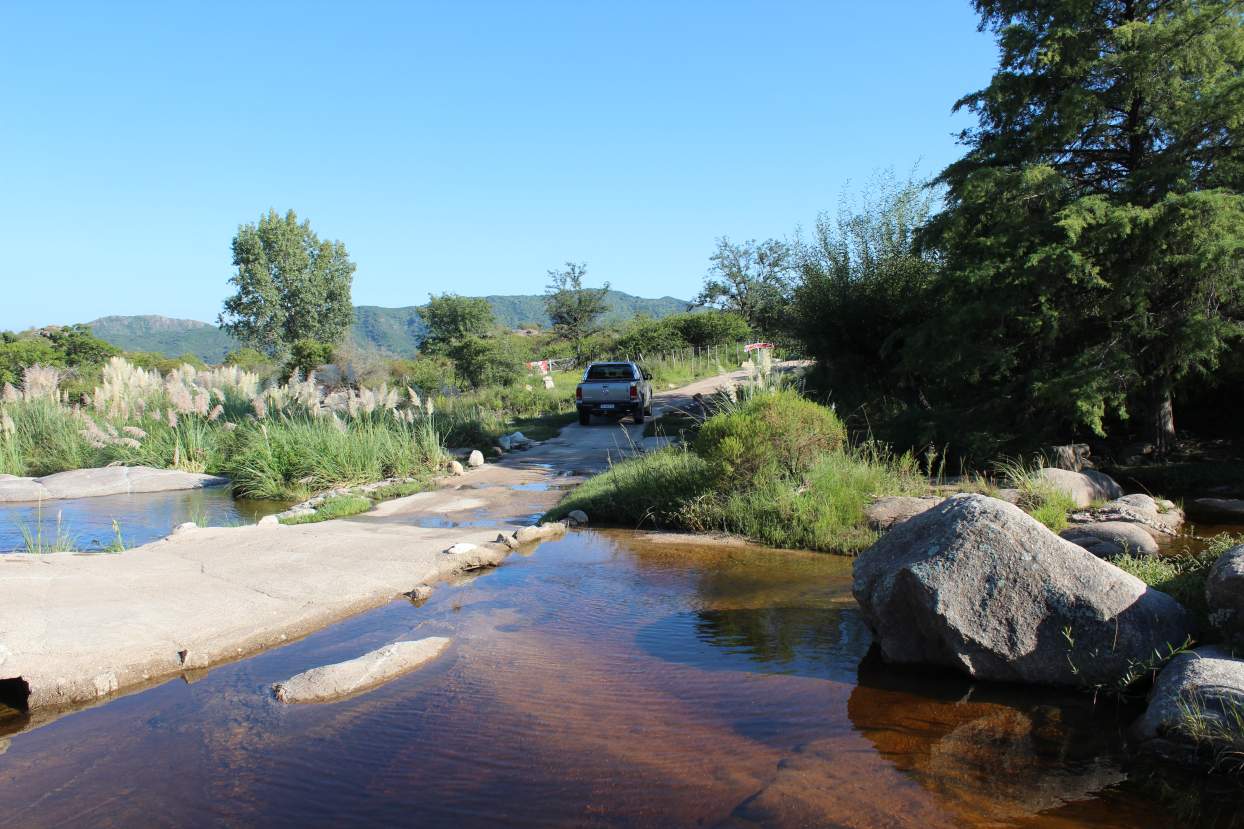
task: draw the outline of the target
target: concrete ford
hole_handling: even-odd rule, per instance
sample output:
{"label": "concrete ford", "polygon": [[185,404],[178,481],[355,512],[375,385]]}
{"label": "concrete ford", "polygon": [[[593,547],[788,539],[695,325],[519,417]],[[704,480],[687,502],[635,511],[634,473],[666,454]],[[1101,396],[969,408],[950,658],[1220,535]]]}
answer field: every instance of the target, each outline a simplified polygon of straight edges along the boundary
{"label": "concrete ford", "polygon": [[586,368],[582,382],[576,387],[576,404],[581,425],[590,425],[591,415],[620,415],[631,414],[636,425],[643,423],[652,403],[651,374],[633,362],[593,362]]}

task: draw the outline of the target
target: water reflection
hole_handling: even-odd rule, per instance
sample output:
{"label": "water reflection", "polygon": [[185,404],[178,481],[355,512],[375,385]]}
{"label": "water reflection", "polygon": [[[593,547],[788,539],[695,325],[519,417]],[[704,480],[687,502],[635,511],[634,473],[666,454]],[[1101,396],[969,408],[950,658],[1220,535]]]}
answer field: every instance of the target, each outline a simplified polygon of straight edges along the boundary
{"label": "water reflection", "polygon": [[205,489],[57,500],[40,503],[0,503],[0,552],[25,549],[24,529],[33,534],[42,529],[42,536],[49,545],[56,539],[58,530],[67,536],[76,550],[100,550],[115,542],[114,520],[127,547],[137,546],[163,537],[181,523],[192,522],[205,526],[226,526],[252,524],[264,515],[276,513],[290,505],[285,502],[234,500],[226,487],[213,487]]}
{"label": "water reflection", "polygon": [[[830,557],[650,542],[626,533],[576,532],[473,580],[438,588],[422,607],[403,601],[251,659],[171,683],[13,735],[0,763],[0,825],[31,826],[90,820],[102,826],[150,822],[286,825],[371,824],[566,826],[1162,826],[1181,820],[1127,764],[1122,734],[1132,712],[1072,694],[970,684],[958,677],[893,670],[876,659],[850,596],[850,561]],[[426,635],[451,635],[453,650],[431,668],[341,704],[287,708],[272,703],[269,684],[318,664],[345,659],[393,640]],[[1204,804],[1205,785],[1191,782],[1184,788]],[[1207,821],[1204,811],[1182,825]]]}

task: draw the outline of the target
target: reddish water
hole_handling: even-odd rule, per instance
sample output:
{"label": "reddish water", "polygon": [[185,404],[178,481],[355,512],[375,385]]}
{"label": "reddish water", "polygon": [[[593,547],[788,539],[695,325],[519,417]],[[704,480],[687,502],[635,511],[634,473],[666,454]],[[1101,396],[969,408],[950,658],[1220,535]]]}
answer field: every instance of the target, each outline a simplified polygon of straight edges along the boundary
{"label": "reddish water", "polygon": [[[1000,687],[894,671],[869,655],[869,637],[850,598],[850,560],[830,556],[654,544],[623,533],[578,532],[467,583],[441,587],[422,608],[399,602],[275,651],[41,724],[0,719],[0,781],[0,825],[481,826],[1160,826],[1231,825],[1242,790],[1129,764],[1123,734],[1135,711],[1072,694]],[[272,700],[268,686],[306,668],[350,657],[399,638],[449,634],[455,643],[437,664],[366,695],[328,706],[282,707]]]}

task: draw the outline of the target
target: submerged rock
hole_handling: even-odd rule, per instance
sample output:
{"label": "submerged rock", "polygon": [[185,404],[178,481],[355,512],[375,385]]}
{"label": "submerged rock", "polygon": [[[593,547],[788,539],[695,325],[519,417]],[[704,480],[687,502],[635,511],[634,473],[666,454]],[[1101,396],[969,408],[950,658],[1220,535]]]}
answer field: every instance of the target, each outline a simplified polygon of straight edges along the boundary
{"label": "submerged rock", "polygon": [[1133,726],[1132,735],[1139,749],[1179,763],[1209,767],[1228,765],[1238,769],[1244,761],[1244,660],[1233,657],[1223,648],[1210,646],[1179,654],[1163,668],[1150,694],[1148,707],[1144,714]]}
{"label": "submerged rock", "polygon": [[451,641],[443,637],[430,637],[421,640],[397,642],[348,661],[311,669],[273,686],[276,698],[283,703],[316,703],[333,701],[367,691],[412,671],[440,655]]}
{"label": "submerged rock", "polygon": [[1206,596],[1210,623],[1222,634],[1225,641],[1244,650],[1244,545],[1239,545],[1228,550],[1219,557],[1208,574],[1206,585]]}
{"label": "submerged rock", "polygon": [[1244,522],[1244,499],[1203,497],[1194,499],[1191,505],[1197,515],[1205,519],[1221,521],[1227,523],[1235,523]]}
{"label": "submerged rock", "polygon": [[1078,471],[1048,467],[1040,470],[1039,474],[1051,485],[1070,496],[1078,507],[1083,508],[1089,507],[1094,501],[1118,499],[1124,494],[1119,484],[1106,474],[1090,469]]}
{"label": "submerged rock", "polygon": [[869,527],[875,530],[887,530],[896,524],[905,521],[938,505],[944,499],[934,496],[915,497],[911,496],[886,496],[877,499],[864,510]]}
{"label": "submerged rock", "polygon": [[1138,664],[1185,643],[1192,629],[1189,614],[1176,600],[1053,533],[1012,504],[979,495],[955,495],[933,509],[898,525],[855,561],[853,591],[886,659],[896,663],[945,665],[981,679],[1067,686],[1088,686],[1117,683]]}

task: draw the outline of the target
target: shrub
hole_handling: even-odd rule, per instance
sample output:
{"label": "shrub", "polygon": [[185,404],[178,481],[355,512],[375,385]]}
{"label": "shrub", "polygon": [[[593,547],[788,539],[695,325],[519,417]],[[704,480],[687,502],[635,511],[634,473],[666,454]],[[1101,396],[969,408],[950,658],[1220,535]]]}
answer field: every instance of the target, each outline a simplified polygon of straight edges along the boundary
{"label": "shrub", "polygon": [[594,521],[637,526],[649,523],[659,526],[682,526],[681,513],[686,500],[708,491],[712,478],[709,466],[702,458],[682,448],[668,448],[614,464],[605,472],[593,477],[572,491],[548,516],[554,519],[562,517],[576,509],[584,510]]}
{"label": "shrub", "polygon": [[366,497],[352,494],[348,494],[326,498],[312,514],[288,516],[280,519],[282,524],[290,525],[320,522],[363,513],[369,511],[374,503]]}
{"label": "shrub", "polygon": [[1114,565],[1139,578],[1149,586],[1170,595],[1191,611],[1202,634],[1213,635],[1208,620],[1208,610],[1206,598],[1206,583],[1210,569],[1220,556],[1228,549],[1244,542],[1244,536],[1222,533],[1213,537],[1202,552],[1193,555],[1173,556],[1141,556],[1125,555],[1110,560]]}
{"label": "shrub", "polygon": [[696,439],[695,450],[710,463],[719,482],[745,485],[773,476],[800,477],[815,465],[824,454],[841,449],[845,443],[845,427],[832,410],[802,398],[797,392],[787,389],[758,395],[730,410],[714,416],[704,423]]}

